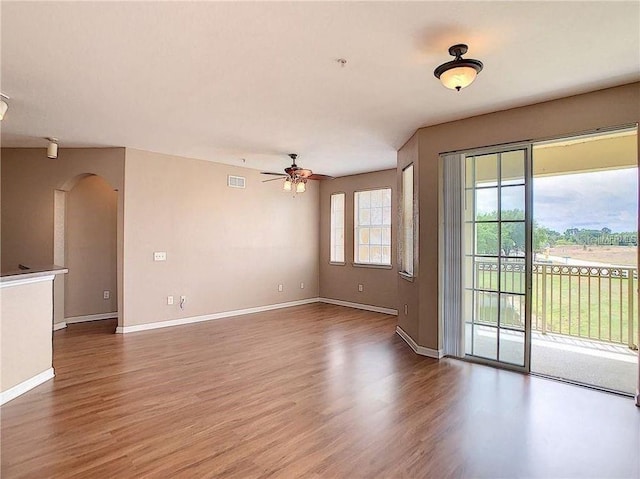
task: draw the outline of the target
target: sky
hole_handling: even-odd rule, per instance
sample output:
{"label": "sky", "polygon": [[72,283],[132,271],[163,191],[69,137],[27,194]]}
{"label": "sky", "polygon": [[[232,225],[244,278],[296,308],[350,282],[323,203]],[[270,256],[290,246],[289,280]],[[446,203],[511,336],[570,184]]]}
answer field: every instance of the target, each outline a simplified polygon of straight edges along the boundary
{"label": "sky", "polygon": [[562,233],[568,228],[595,229],[609,228],[614,232],[637,231],[638,176],[636,168],[624,169],[545,177],[535,177],[533,183],[533,210],[534,220],[540,225]]}

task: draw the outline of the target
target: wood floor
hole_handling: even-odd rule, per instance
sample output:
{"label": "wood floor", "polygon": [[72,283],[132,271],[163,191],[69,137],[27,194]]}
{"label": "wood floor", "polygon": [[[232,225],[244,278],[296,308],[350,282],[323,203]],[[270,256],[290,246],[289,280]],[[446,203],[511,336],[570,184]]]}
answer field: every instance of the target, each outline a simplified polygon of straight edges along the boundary
{"label": "wood floor", "polygon": [[234,318],[125,335],[114,335],[115,321],[75,324],[54,334],[54,379],[1,407],[1,478],[117,478],[284,477],[336,478],[559,477],[640,477],[640,409],[626,398],[455,360],[437,361],[415,355],[395,333],[395,317],[323,304],[314,304]]}

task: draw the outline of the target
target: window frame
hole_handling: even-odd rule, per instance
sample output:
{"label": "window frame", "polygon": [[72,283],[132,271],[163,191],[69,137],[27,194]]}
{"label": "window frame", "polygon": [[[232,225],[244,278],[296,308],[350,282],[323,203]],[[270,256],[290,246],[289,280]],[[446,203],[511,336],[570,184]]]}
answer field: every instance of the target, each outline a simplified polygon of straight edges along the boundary
{"label": "window frame", "polygon": [[[346,199],[346,192],[338,191],[330,194],[329,202],[330,222],[330,238],[329,245],[330,249],[329,260],[329,264],[334,265],[346,265],[346,206],[347,208]],[[334,247],[333,240],[334,242],[334,221],[333,198],[332,197],[342,195],[343,199],[342,222],[343,237],[342,242],[342,253],[343,261],[338,261],[333,259]]]}
{"label": "window frame", "polygon": [[[393,188],[390,186],[380,186],[356,190],[353,193],[353,232],[354,236],[353,241],[353,261],[352,266],[359,267],[379,269],[393,269]],[[359,203],[358,194],[367,192],[380,191],[389,190],[390,194],[390,203],[389,207],[390,211],[388,229],[389,227],[389,245],[383,244],[381,239],[380,247],[389,246],[389,263],[361,262],[359,256],[358,251],[361,225],[359,224]],[[382,229],[388,227],[384,223],[384,210],[385,206],[383,205],[383,222],[380,226]],[[362,225],[368,228],[379,225]]]}
{"label": "window frame", "polygon": [[[401,213],[399,218],[401,223],[400,227],[401,239],[399,251],[399,273],[403,278],[413,281],[415,270],[415,253],[414,249],[415,245],[415,167],[413,162],[402,169],[401,184],[401,200],[400,207]],[[404,174],[410,169],[411,173],[411,199],[410,203],[411,207],[410,224],[411,247],[407,249],[407,228],[406,201],[407,199],[405,195],[407,182]],[[406,254],[410,251],[410,261],[408,261]],[[410,262],[411,272],[406,267]]]}

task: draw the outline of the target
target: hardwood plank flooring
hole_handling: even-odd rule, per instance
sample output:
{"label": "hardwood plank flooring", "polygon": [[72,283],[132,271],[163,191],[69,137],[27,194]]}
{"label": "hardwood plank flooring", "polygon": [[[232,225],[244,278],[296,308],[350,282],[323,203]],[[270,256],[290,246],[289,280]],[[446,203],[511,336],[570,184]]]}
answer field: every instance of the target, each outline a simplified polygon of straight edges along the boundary
{"label": "hardwood plank flooring", "polygon": [[279,477],[340,478],[555,477],[640,478],[640,409],[629,399],[534,377],[448,359],[439,361],[415,355],[395,333],[396,317],[324,304],[315,304],[191,325],[115,336],[115,321],[74,324],[54,334],[54,379],[1,407],[1,478],[242,478]]}

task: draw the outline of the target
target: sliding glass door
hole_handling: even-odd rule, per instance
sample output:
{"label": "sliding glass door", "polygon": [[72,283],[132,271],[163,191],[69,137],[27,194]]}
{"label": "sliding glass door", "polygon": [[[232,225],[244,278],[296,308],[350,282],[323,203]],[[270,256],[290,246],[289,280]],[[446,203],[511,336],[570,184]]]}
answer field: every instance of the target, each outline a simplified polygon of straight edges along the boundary
{"label": "sliding glass door", "polygon": [[498,363],[504,366],[525,371],[529,370],[530,333],[530,275],[526,273],[531,270],[530,186],[528,181],[530,168],[530,148],[526,146],[468,154],[465,159],[464,237],[464,282],[465,354],[469,357],[483,362]]}

